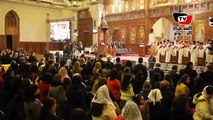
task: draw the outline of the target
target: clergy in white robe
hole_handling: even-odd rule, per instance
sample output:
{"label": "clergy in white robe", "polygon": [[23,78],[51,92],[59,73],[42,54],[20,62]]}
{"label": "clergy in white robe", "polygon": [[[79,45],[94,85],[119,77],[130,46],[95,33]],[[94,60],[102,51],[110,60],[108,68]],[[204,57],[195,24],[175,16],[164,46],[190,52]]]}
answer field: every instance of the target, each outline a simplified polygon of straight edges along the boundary
{"label": "clergy in white robe", "polygon": [[208,44],[204,45],[205,52],[206,56],[206,58],[205,62],[208,63],[210,62],[210,55],[208,47],[212,46],[211,45],[207,43]]}
{"label": "clergy in white robe", "polygon": [[198,54],[198,49],[196,45],[192,45],[191,48],[190,54],[191,52],[190,62],[194,63],[192,64],[195,65],[197,64]]}
{"label": "clergy in white robe", "polygon": [[178,46],[174,45],[171,47],[173,48],[172,52],[172,56],[177,56]]}
{"label": "clergy in white robe", "polygon": [[183,44],[179,44],[178,47],[178,64],[182,64],[182,60],[184,49],[183,50],[184,46]]}
{"label": "clergy in white robe", "polygon": [[189,57],[190,48],[188,46],[184,46],[183,51],[183,56],[185,57]]}
{"label": "clergy in white robe", "polygon": [[205,49],[204,48],[201,44],[198,49],[198,58],[204,58]]}
{"label": "clergy in white robe", "polygon": [[162,44],[158,45],[158,46],[156,50],[157,52],[156,58],[156,62],[159,63],[160,61],[160,56],[162,49]]}
{"label": "clergy in white robe", "polygon": [[173,49],[171,45],[169,44],[168,43],[165,49],[166,51],[165,62],[168,63],[171,61],[171,56]]}
{"label": "clergy in white robe", "polygon": [[165,56],[166,48],[166,44],[162,44],[161,53],[162,56]]}

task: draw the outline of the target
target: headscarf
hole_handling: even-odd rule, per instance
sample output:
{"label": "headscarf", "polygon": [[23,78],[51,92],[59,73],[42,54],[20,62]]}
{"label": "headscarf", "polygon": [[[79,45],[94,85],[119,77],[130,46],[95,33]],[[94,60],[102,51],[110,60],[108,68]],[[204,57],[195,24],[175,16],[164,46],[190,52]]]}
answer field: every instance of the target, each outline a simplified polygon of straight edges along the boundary
{"label": "headscarf", "polygon": [[206,91],[207,87],[213,87],[212,85],[209,85],[205,87],[204,88],[202,92],[202,96],[206,99],[208,95]]}
{"label": "headscarf", "polygon": [[162,97],[161,93],[159,89],[155,89],[151,90],[148,96],[149,100],[154,103],[152,104],[155,105],[155,103],[160,101],[162,98]]}
{"label": "headscarf", "polygon": [[92,100],[92,102],[102,104],[109,104],[110,105],[115,109],[114,103],[112,101],[109,94],[109,90],[107,86],[108,85],[104,85],[100,87],[97,91]]}
{"label": "headscarf", "polygon": [[68,76],[67,69],[65,67],[62,67],[58,70],[60,71],[57,73],[61,75],[61,79],[63,83],[64,78],[69,78],[70,80],[69,74]]}
{"label": "headscarf", "polygon": [[69,59],[66,61],[65,67],[66,66],[70,67],[72,61]]}
{"label": "headscarf", "polygon": [[137,104],[134,102],[130,100],[128,100],[122,110],[122,115],[124,120],[143,120],[141,113]]}

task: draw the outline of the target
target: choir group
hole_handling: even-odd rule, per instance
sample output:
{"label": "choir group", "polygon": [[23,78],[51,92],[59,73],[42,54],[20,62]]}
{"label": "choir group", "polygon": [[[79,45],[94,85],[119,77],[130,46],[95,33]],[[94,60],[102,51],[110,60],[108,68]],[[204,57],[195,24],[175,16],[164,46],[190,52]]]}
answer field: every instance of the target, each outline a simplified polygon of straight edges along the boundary
{"label": "choir group", "polygon": [[165,56],[165,63],[170,63],[171,61],[171,57],[174,56],[178,58],[177,61],[178,64],[183,64],[183,57],[189,57],[191,62],[196,66],[199,58],[204,59],[205,59],[205,63],[209,63],[213,62],[213,40],[209,40],[209,41],[205,43],[197,41],[198,42],[194,41],[191,43],[186,41],[172,42],[168,40],[167,41],[159,42],[159,44],[157,48],[156,62],[161,62],[160,59],[161,56]]}

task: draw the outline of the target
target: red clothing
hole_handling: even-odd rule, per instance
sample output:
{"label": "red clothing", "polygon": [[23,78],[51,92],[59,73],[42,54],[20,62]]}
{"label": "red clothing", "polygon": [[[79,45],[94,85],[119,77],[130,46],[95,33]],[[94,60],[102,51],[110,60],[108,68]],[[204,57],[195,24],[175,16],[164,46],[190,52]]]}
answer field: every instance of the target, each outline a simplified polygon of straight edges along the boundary
{"label": "red clothing", "polygon": [[51,85],[52,84],[42,82],[39,86],[40,94],[40,99],[38,99],[42,102],[46,99],[49,89]]}
{"label": "red clothing", "polygon": [[109,89],[112,93],[114,96],[116,101],[119,101],[120,99],[120,90],[121,86],[120,81],[116,79],[117,80],[111,80],[110,77],[107,81],[107,85]]}
{"label": "red clothing", "polygon": [[120,115],[114,120],[123,120],[123,116],[121,115]]}

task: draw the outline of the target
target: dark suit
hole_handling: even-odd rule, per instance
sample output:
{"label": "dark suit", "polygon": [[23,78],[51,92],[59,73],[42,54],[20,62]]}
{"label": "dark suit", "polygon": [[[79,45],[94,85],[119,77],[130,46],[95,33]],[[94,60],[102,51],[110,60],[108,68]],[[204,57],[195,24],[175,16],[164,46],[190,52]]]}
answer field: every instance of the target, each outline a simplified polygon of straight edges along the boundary
{"label": "dark suit", "polygon": [[140,64],[135,65],[134,69],[134,73],[135,75],[138,71],[142,71],[143,72],[143,76],[144,80],[146,80],[148,75],[146,65],[145,67],[142,63],[138,63]]}
{"label": "dark suit", "polygon": [[101,60],[103,59],[99,59],[96,61],[101,63],[101,68],[104,69],[105,67],[105,61]]}
{"label": "dark suit", "polygon": [[174,84],[174,86],[176,86],[180,78],[180,75],[173,70],[172,69],[169,73],[171,76],[172,80]]}
{"label": "dark suit", "polygon": [[192,81],[196,76],[197,78],[197,72],[190,67],[185,67],[184,69],[180,70],[180,77],[185,74],[188,74],[190,77],[191,81],[192,83]]}
{"label": "dark suit", "polygon": [[208,84],[213,85],[213,72],[211,71],[207,71],[202,73],[201,72],[200,77],[204,79],[204,81]]}
{"label": "dark suit", "polygon": [[161,77],[160,81],[161,80],[165,79],[164,78],[164,71],[159,68],[155,68],[151,71],[150,72],[150,79],[155,73],[159,73]]}

